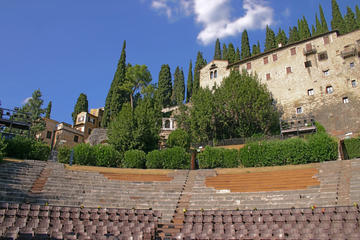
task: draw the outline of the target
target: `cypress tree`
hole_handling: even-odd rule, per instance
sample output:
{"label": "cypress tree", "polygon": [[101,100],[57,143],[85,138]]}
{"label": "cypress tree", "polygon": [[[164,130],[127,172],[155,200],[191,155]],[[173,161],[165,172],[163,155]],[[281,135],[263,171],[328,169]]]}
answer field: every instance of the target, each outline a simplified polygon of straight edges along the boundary
{"label": "cypress tree", "polygon": [[235,61],[236,55],[234,45],[231,43],[228,44],[227,53],[227,60],[230,62],[228,63],[233,63]]}
{"label": "cypress tree", "polygon": [[283,47],[284,46],[286,45],[288,41],[285,31],[280,28],[279,29],[278,34],[277,34],[276,39],[276,43],[277,47],[278,47],[280,43]]}
{"label": "cypress tree", "polygon": [[46,113],[45,118],[46,118],[50,119],[52,107],[52,101],[49,101],[48,105],[46,109]]}
{"label": "cypress tree", "polygon": [[265,51],[266,51],[276,48],[276,43],[275,34],[273,30],[267,25],[266,30],[265,48],[264,52]]}
{"label": "cypress tree", "polygon": [[222,47],[222,60],[228,60],[228,52],[226,44],[224,43]]}
{"label": "cypress tree", "polygon": [[102,127],[107,127],[110,121],[121,109],[122,105],[126,100],[125,93],[120,89],[121,85],[125,82],[126,74],[126,42],[124,40],[121,54],[113,80],[106,98],[103,117],[101,122]]}
{"label": "cypress tree", "polygon": [[187,87],[186,98],[186,102],[189,102],[192,95],[193,79],[192,66],[192,62],[190,59],[189,68],[187,80]]}
{"label": "cypress tree", "polygon": [[239,61],[241,59],[240,52],[239,48],[237,46],[236,51],[235,58],[235,62]]}
{"label": "cypress tree", "polygon": [[346,25],[339,8],[338,4],[336,0],[332,0],[332,20],[331,22],[332,30],[338,30],[340,34],[342,34],[346,33]]}
{"label": "cypress tree", "polygon": [[205,59],[203,57],[202,53],[199,51],[197,54],[197,58],[195,63],[194,74],[194,78],[192,91],[192,95],[194,95],[200,87],[200,72],[201,68],[203,68],[207,63]]}
{"label": "cypress tree", "polygon": [[83,93],[81,93],[78,98],[76,103],[74,107],[74,110],[72,114],[72,118],[74,125],[76,122],[76,118],[79,113],[84,112],[88,112],[88,103],[87,96]]}
{"label": "cypress tree", "polygon": [[221,60],[222,58],[221,54],[220,43],[219,39],[217,39],[215,45],[215,46],[214,60]]}
{"label": "cypress tree", "polygon": [[245,29],[242,34],[241,47],[241,59],[243,59],[247,58],[251,56],[249,41],[247,32]]}
{"label": "cypress tree", "polygon": [[159,73],[158,84],[158,88],[160,100],[163,107],[165,107],[170,106],[171,102],[172,90],[172,78],[169,65],[167,64],[163,64]]}
{"label": "cypress tree", "polygon": [[316,26],[315,34],[314,32],[313,34],[314,36],[323,33],[322,31],[323,27],[318,18],[317,13],[315,16]]}
{"label": "cypress tree", "polygon": [[181,69],[177,66],[175,71],[174,78],[173,92],[172,97],[172,101],[173,105],[179,105],[182,103],[183,103],[185,92],[184,77],[183,70]]}
{"label": "cypress tree", "polygon": [[356,21],[359,29],[360,27],[360,10],[358,5],[355,6],[356,16]]}
{"label": "cypress tree", "polygon": [[345,19],[346,27],[347,32],[351,32],[359,28],[356,21],[354,12],[352,10],[350,7],[347,7],[347,12],[344,18]]}
{"label": "cypress tree", "polygon": [[319,4],[319,9],[321,24],[321,29],[317,29],[318,34],[320,34],[325,33],[329,31],[328,27],[323,11],[321,4]]}
{"label": "cypress tree", "polygon": [[312,28],[311,32],[312,30],[312,36],[316,36],[316,30],[314,25],[312,25],[311,30]]}
{"label": "cypress tree", "polygon": [[289,38],[288,43],[293,43],[300,40],[298,31],[296,26],[292,27],[294,28],[289,27]]}
{"label": "cypress tree", "polygon": [[306,39],[311,37],[311,32],[310,34],[309,26],[305,17],[304,15],[302,21],[303,35],[303,39]]}
{"label": "cypress tree", "polygon": [[261,53],[260,46],[260,42],[258,41],[257,40],[257,44],[258,45],[254,44],[252,50],[252,55],[260,54]]}

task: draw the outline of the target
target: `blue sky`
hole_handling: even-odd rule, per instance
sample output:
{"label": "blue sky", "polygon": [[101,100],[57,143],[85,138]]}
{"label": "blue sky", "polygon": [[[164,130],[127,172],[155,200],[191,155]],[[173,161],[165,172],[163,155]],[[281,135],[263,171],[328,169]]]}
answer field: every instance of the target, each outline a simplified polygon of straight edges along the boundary
{"label": "blue sky", "polygon": [[[331,19],[331,0],[160,0],[0,0],[0,99],[2,107],[11,108],[22,105],[25,99],[31,96],[32,92],[39,88],[43,94],[44,108],[51,99],[53,103],[52,119],[71,123],[71,116],[76,100],[80,93],[84,93],[88,96],[89,108],[102,107],[112,80],[121,51],[123,41],[127,40],[127,62],[147,65],[152,75],[153,82],[157,82],[161,64],[169,64],[173,74],[177,65],[182,67],[187,77],[189,61],[195,62],[197,51],[202,51],[207,61],[212,60],[215,40],[218,36],[222,44],[231,42],[240,47],[242,29],[247,28],[251,45],[259,40],[262,48],[265,40],[265,27],[268,23],[276,33],[280,26],[288,33],[288,28],[297,24],[297,20],[304,15],[310,26],[315,22],[315,14],[321,1],[329,27]],[[346,12],[346,5],[355,8],[356,0],[338,0],[342,13]]]}

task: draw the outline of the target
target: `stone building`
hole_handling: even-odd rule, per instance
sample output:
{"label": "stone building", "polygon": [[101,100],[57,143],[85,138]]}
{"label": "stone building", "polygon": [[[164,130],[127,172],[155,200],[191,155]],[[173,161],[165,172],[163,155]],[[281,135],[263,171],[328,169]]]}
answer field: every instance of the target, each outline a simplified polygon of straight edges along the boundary
{"label": "stone building", "polygon": [[264,52],[231,64],[222,60],[214,60],[200,70],[200,86],[204,88],[212,88],[220,85],[223,79],[229,75],[231,70],[240,71],[244,69],[248,72],[256,75],[261,83],[266,84],[283,115],[281,119],[295,119],[307,116],[312,116],[325,127],[328,132],[341,138],[347,135],[360,134],[360,30],[341,35],[337,31],[333,31]]}
{"label": "stone building", "polygon": [[91,133],[93,129],[101,127],[100,126],[103,113],[103,108],[100,108],[96,109],[92,109],[91,108],[90,113],[86,112],[82,112],[77,115],[76,121],[74,127],[74,129],[76,129],[82,132],[83,132],[84,138],[86,140]]}

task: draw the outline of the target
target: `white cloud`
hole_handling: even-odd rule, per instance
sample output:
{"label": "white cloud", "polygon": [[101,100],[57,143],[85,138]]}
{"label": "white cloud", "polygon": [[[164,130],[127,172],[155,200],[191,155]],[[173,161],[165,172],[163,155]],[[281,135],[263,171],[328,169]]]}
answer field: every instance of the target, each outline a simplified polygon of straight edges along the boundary
{"label": "white cloud", "polygon": [[152,8],[162,13],[165,13],[169,19],[179,15],[187,15],[195,14],[195,21],[203,27],[203,28],[198,35],[197,38],[202,44],[209,44],[217,38],[224,38],[230,36],[234,36],[240,33],[245,29],[250,30],[259,29],[263,29],[274,22],[273,17],[273,10],[265,0],[242,0],[242,7],[244,12],[243,16],[233,17],[231,16],[236,8],[236,4],[240,4],[240,0],[157,0],[152,0]]}
{"label": "white cloud", "polygon": [[29,97],[25,98],[22,102],[22,104],[24,104],[28,103],[31,98],[32,100],[32,97]]}

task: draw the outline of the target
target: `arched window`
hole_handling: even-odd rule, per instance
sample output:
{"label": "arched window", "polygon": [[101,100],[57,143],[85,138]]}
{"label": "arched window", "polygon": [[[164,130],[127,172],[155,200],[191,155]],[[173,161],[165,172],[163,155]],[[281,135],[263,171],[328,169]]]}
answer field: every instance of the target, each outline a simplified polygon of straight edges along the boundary
{"label": "arched window", "polygon": [[168,128],[166,129],[170,128],[170,120],[166,120],[165,123],[165,128]]}
{"label": "arched window", "polygon": [[217,70],[215,70],[214,73],[214,78],[217,78]]}
{"label": "arched window", "polygon": [[210,79],[213,79],[213,71],[211,71],[210,74]]}

